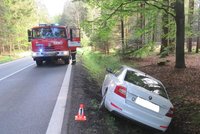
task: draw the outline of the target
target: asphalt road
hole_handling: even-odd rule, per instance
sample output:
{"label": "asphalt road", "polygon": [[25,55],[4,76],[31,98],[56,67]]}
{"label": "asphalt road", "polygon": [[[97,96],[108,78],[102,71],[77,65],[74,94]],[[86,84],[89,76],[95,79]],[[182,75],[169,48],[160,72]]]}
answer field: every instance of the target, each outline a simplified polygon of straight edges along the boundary
{"label": "asphalt road", "polygon": [[33,62],[31,58],[24,58],[22,59],[4,64],[0,64],[0,134],[45,134],[49,125],[56,102],[64,80],[66,71],[69,66],[63,65],[44,65],[38,68],[34,62]]}

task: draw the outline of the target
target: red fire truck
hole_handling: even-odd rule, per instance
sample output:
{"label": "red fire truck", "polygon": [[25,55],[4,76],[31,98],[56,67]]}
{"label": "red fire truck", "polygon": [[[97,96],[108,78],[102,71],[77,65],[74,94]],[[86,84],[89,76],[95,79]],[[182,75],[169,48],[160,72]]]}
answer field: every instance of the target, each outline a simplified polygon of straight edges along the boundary
{"label": "red fire truck", "polygon": [[69,64],[72,50],[73,52],[78,47],[80,47],[80,30],[77,28],[69,28],[65,26],[60,26],[56,24],[38,24],[40,25],[34,27],[30,30],[28,30],[28,41],[31,42],[32,46],[32,56],[34,61],[36,61],[37,66],[41,66],[42,65],[44,61],[56,61],[60,59],[64,61],[65,64]]}

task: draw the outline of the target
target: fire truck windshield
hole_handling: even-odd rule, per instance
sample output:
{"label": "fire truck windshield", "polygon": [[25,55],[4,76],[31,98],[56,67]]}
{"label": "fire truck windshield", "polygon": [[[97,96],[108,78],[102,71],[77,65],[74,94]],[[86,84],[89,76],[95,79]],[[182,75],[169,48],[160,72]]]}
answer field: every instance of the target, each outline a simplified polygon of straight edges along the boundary
{"label": "fire truck windshield", "polygon": [[33,31],[33,38],[66,38],[67,36],[66,37],[66,32],[64,28],[50,27],[46,28],[34,28]]}

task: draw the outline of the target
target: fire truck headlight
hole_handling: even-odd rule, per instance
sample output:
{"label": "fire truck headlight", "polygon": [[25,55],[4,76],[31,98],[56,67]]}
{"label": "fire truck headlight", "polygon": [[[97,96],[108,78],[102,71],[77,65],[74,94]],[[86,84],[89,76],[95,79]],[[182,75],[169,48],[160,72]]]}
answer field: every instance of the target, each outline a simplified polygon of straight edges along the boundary
{"label": "fire truck headlight", "polygon": [[69,55],[69,52],[68,51],[64,51],[63,54],[65,55]]}
{"label": "fire truck headlight", "polygon": [[39,52],[41,52],[42,54],[43,50],[42,47],[41,49],[40,47]]}
{"label": "fire truck headlight", "polygon": [[35,56],[37,56],[37,53],[33,52],[32,53],[33,58]]}

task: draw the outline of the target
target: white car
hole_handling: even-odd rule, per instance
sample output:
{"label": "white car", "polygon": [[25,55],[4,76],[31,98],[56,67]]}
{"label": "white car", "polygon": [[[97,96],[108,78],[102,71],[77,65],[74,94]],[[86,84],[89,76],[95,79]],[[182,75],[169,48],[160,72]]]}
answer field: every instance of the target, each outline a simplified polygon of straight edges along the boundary
{"label": "white car", "polygon": [[168,95],[162,83],[158,80],[140,71],[127,66],[123,66],[118,70],[114,72],[107,69],[108,73],[105,77],[102,87],[102,95],[103,97],[101,102],[100,107],[101,108],[105,106],[110,112],[113,112],[130,119],[140,123],[156,129],[162,131],[166,131],[172,119],[173,115],[173,106],[169,99]]}

